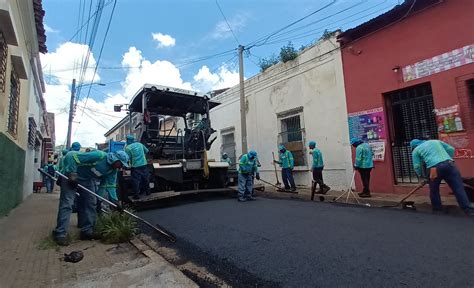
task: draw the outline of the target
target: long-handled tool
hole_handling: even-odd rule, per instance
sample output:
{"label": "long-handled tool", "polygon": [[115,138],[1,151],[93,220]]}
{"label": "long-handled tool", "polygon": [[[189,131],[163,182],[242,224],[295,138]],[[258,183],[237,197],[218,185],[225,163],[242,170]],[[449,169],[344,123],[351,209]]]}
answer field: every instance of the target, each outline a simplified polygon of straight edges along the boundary
{"label": "long-handled tool", "polygon": [[[414,207],[413,202],[409,203],[404,201],[407,199],[415,193],[420,189],[426,185],[428,183],[425,181],[423,181],[398,202],[394,205],[390,205],[382,206],[384,208],[393,208],[397,207],[401,205],[404,205],[403,208],[404,207],[414,209]],[[407,205],[405,206],[405,203]]]}
{"label": "long-handled tool", "polygon": [[348,203],[349,197],[350,196],[354,196],[352,197],[356,200],[357,204],[361,204],[360,203],[357,197],[353,191],[352,192],[352,187],[354,183],[356,171],[354,169],[351,182],[349,187],[348,190],[343,192],[342,194],[332,200],[335,202],[341,198],[345,195],[346,195],[346,199],[345,203]]}
{"label": "long-handled tool", "polygon": [[275,155],[273,151],[272,153],[273,163],[276,179],[276,184],[274,185],[281,186],[281,183],[279,181],[277,169],[275,161]]}
{"label": "long-handled tool", "polygon": [[[156,224],[156,226],[152,224],[146,220],[120,207],[116,204],[101,196],[92,191],[80,184],[78,184],[77,187],[88,193],[92,195],[125,213],[134,218],[138,220],[162,235],[171,242],[176,242],[176,236],[162,227]],[[55,177],[44,171],[40,169],[37,170],[47,176],[55,180]],[[57,171],[56,170],[56,174],[65,180],[70,180],[68,177]]]}
{"label": "long-handled tool", "polygon": [[[282,190],[281,186],[278,186],[267,181],[260,179],[258,180],[273,187],[279,190],[280,191]],[[298,192],[290,191],[286,191],[285,189],[285,192],[292,193],[296,193]]]}

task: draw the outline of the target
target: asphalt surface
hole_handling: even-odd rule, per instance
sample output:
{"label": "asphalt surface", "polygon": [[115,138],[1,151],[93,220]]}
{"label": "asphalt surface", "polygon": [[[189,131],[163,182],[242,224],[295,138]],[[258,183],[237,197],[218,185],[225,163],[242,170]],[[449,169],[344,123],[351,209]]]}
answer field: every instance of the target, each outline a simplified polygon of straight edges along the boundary
{"label": "asphalt surface", "polygon": [[327,203],[259,198],[255,201],[240,203],[233,199],[221,199],[140,212],[140,215],[173,231],[178,237],[178,243],[172,245],[181,253],[196,262],[207,266],[212,271],[226,279],[235,287],[431,287],[474,287],[474,218],[430,214],[378,208],[344,206]]}

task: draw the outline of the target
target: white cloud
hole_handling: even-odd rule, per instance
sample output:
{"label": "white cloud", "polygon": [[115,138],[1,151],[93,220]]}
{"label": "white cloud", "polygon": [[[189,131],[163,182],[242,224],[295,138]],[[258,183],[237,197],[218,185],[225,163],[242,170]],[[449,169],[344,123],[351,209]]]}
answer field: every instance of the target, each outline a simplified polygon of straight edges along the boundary
{"label": "white cloud", "polygon": [[58,33],[59,31],[59,30],[54,29],[45,23],[44,22],[44,26],[43,24],[46,33],[50,34],[51,33]]}
{"label": "white cloud", "polygon": [[[232,37],[232,33],[227,24],[224,20],[217,22],[212,32],[211,33],[211,37],[215,39],[225,39],[231,37]],[[246,25],[248,19],[248,15],[243,13],[239,13],[229,20],[229,24],[232,29],[235,33],[242,30]]]}
{"label": "white cloud", "polygon": [[[67,42],[60,45],[55,52],[45,54],[41,54],[41,60],[43,67],[43,73],[47,76],[55,76],[60,84],[70,84],[73,78],[79,79],[79,73],[77,67],[80,67],[89,50],[88,45],[79,44],[77,43]],[[91,82],[93,77],[96,61],[92,52],[91,52],[89,57],[88,68],[85,73],[84,80],[85,83]],[[94,79],[94,81],[99,81],[101,77],[97,74]]]}
{"label": "white cloud", "polygon": [[152,36],[154,40],[158,42],[158,48],[168,47],[172,47],[175,46],[176,40],[176,39],[169,35],[160,33],[152,33]]}
{"label": "white cloud", "polygon": [[233,87],[239,83],[239,75],[238,71],[229,69],[228,65],[222,65],[216,73],[212,73],[207,66],[203,65],[194,77],[195,83],[194,81],[193,85],[196,89],[202,92],[207,92],[218,89]]}
{"label": "white cloud", "polygon": [[122,65],[126,67],[140,67],[138,68],[130,68],[125,80],[125,81],[122,85],[124,89],[124,95],[128,95],[133,96],[143,84],[148,83],[175,87],[192,90],[191,83],[182,81],[180,70],[172,63],[168,61],[162,61],[158,60],[154,62],[147,60],[142,56],[142,52],[134,47],[130,47],[128,52],[123,55]]}

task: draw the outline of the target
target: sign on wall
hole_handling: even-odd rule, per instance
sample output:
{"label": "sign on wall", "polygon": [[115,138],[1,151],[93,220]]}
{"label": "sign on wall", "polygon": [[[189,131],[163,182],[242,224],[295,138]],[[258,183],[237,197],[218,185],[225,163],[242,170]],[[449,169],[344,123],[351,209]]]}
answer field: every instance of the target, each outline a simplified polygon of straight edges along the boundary
{"label": "sign on wall", "polygon": [[385,143],[384,139],[386,139],[385,130],[385,120],[383,107],[361,111],[348,114],[349,130],[350,138],[358,138],[368,143],[372,148],[374,161],[384,161],[385,149]]}
{"label": "sign on wall", "polygon": [[445,53],[407,66],[402,69],[403,78],[404,82],[405,82],[425,77],[441,72],[445,71],[468,64],[474,63],[474,43]]}
{"label": "sign on wall", "polygon": [[455,105],[447,107],[436,109],[434,111],[436,115],[438,128],[438,135],[440,140],[449,144],[455,148],[455,158],[472,158],[472,153],[470,148],[469,150],[469,137],[467,133],[464,128],[462,119],[460,115],[459,105]]}

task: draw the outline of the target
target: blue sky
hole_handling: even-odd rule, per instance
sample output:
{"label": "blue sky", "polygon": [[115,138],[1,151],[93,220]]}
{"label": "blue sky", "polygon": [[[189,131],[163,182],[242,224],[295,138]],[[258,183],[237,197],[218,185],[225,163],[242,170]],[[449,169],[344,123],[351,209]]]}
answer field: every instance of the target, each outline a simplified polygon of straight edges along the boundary
{"label": "blue sky", "polygon": [[[113,125],[121,115],[112,114],[113,102],[127,101],[138,87],[145,81],[203,91],[235,85],[238,78],[238,65],[235,52],[189,64],[193,60],[204,56],[213,55],[236,48],[239,43],[245,46],[317,10],[323,9],[268,40],[264,45],[253,47],[245,59],[245,77],[249,78],[259,72],[258,57],[267,57],[273,53],[278,54],[280,47],[291,41],[296,48],[309,44],[318,39],[324,30],[348,29],[366,21],[392,8],[402,0],[327,0],[313,1],[299,0],[287,1],[275,0],[253,1],[219,0],[219,4],[227,19],[237,39],[230,32],[215,0],[118,0],[95,79],[107,86],[93,86],[85,112],[92,118],[80,112],[76,114],[76,137],[91,144],[103,141],[100,135]],[[44,0],[43,4],[46,14],[48,55],[42,59],[45,77],[49,89],[46,94],[48,109],[56,113],[60,123],[67,114],[68,85],[73,77],[80,78],[78,69],[72,70],[70,59],[84,55],[88,48],[85,39],[85,29],[68,43],[78,29],[78,23],[87,19],[91,1],[93,14],[99,0]],[[103,11],[91,57],[83,84],[91,82],[93,73],[114,1],[105,0],[106,6]],[[57,127],[58,142],[64,141],[63,127],[61,123]],[[84,107],[87,89],[82,89],[78,105]],[[98,132],[93,133],[81,127],[96,125]],[[84,8],[86,18],[80,20],[80,7]],[[128,68],[132,66],[145,68]]]}

